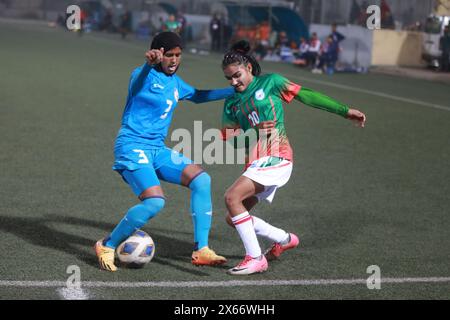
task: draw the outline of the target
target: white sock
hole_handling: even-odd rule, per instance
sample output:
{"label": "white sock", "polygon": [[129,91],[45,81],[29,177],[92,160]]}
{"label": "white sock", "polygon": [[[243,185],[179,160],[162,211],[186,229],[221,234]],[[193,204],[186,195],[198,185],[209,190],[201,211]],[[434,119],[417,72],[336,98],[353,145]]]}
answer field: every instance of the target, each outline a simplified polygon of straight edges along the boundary
{"label": "white sock", "polygon": [[235,227],[238,232],[243,243],[246,251],[246,255],[248,255],[254,258],[261,256],[262,252],[258,242],[254,227],[253,225],[252,218],[247,211],[231,218]]}
{"label": "white sock", "polygon": [[289,236],[290,235],[283,230],[273,226],[261,219],[255,216],[252,216],[254,228],[256,233],[258,236],[262,236],[271,240],[275,242],[280,243],[286,240]]}

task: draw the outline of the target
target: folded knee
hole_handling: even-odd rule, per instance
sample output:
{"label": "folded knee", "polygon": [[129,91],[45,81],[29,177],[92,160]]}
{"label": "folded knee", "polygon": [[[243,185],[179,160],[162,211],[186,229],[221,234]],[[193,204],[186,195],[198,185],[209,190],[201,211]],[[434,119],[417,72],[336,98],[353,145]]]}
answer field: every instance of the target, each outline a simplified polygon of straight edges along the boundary
{"label": "folded knee", "polygon": [[149,197],[151,198],[144,199],[142,202],[143,205],[150,211],[159,211],[163,209],[165,204],[165,199],[162,197]]}
{"label": "folded knee", "polygon": [[227,207],[228,208],[230,208],[240,204],[241,203],[241,199],[240,195],[232,191],[227,191],[224,196],[224,200]]}
{"label": "folded knee", "polygon": [[141,204],[143,208],[141,219],[143,219],[147,221],[152,218],[161,211],[164,207],[165,203],[165,199],[161,197],[152,197],[150,198],[144,199]]}

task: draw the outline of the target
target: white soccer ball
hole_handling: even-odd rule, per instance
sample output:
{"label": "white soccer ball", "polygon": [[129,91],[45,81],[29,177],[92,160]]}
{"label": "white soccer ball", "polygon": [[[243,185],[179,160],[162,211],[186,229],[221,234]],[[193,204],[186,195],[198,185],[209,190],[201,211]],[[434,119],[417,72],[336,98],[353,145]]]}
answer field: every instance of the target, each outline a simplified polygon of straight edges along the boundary
{"label": "white soccer ball", "polygon": [[154,256],[155,250],[155,245],[153,239],[145,232],[141,230],[137,230],[133,235],[128,238],[117,247],[116,251],[118,258],[123,266],[134,268],[141,268],[146,264],[151,261]]}

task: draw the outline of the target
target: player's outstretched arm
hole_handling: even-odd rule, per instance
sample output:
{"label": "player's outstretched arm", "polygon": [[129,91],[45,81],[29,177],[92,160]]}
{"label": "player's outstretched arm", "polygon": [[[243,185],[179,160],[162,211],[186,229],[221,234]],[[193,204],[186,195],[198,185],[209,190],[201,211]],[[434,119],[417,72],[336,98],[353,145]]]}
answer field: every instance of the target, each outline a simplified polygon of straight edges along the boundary
{"label": "player's outstretched arm", "polygon": [[225,99],[233,94],[234,94],[234,90],[232,86],[225,88],[221,89],[203,90],[199,90],[195,89],[194,94],[189,98],[187,99],[195,103],[202,103],[212,101]]}
{"label": "player's outstretched arm", "polygon": [[133,76],[131,82],[131,95],[134,96],[142,89],[144,82],[148,75],[151,69],[151,65],[159,64],[162,60],[164,52],[163,48],[159,49],[155,49],[149,50],[145,53],[146,63],[142,67],[139,73]]}
{"label": "player's outstretched arm", "polygon": [[346,105],[323,94],[319,92],[303,87],[302,87],[295,97],[296,100],[300,101],[309,106],[320,109],[340,115],[346,118],[356,122],[360,127],[364,127],[366,119],[366,116],[360,111],[355,109],[351,109]]}

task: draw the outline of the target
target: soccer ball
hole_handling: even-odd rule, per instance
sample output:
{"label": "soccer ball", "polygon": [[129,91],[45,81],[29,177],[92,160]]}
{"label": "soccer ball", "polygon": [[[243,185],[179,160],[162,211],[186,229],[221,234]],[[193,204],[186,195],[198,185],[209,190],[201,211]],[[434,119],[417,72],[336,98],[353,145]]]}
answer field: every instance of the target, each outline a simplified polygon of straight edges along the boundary
{"label": "soccer ball", "polygon": [[122,266],[133,268],[141,268],[146,264],[151,261],[154,256],[155,251],[155,247],[153,239],[145,232],[141,230],[138,230],[118,246],[116,250],[117,255],[120,262]]}

